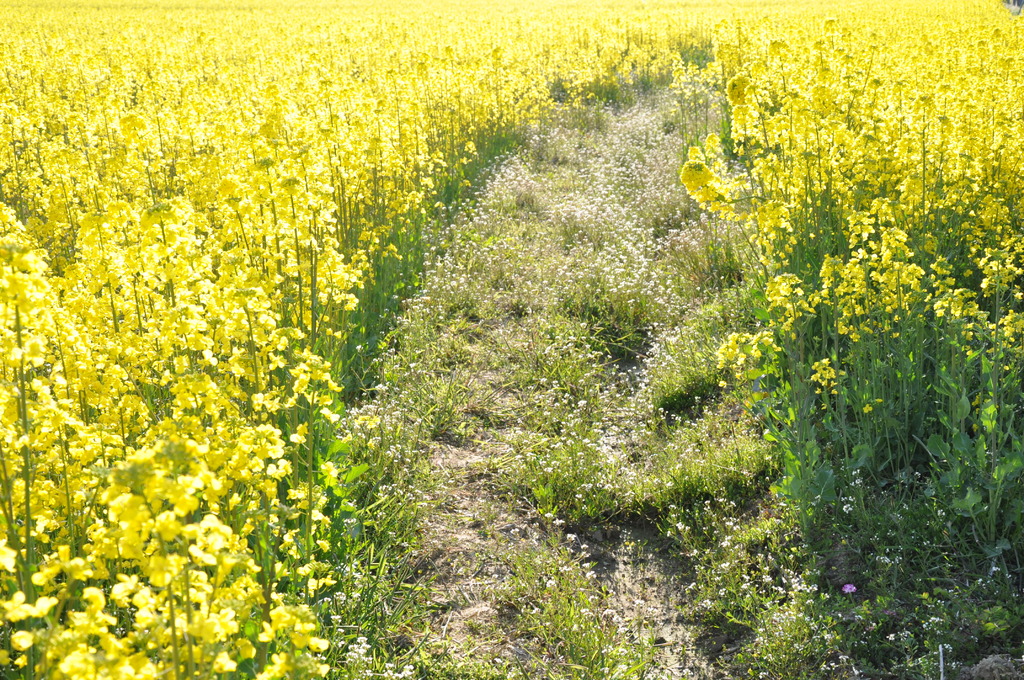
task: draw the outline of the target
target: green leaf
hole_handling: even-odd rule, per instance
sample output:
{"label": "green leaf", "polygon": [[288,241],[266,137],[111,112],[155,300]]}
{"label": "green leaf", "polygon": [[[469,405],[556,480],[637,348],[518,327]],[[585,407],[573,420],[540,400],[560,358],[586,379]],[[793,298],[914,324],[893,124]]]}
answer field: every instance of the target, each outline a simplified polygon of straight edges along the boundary
{"label": "green leaf", "polygon": [[364,474],[370,467],[368,464],[364,463],[352,467],[344,477],[344,484],[350,484]]}
{"label": "green leaf", "polygon": [[830,467],[824,466],[817,470],[814,480],[814,494],[818,501],[824,503],[833,503],[837,498],[835,487],[835,477],[834,473]]}
{"label": "green leaf", "polygon": [[1001,459],[993,471],[993,481],[1000,483],[1011,481],[1019,476],[1024,466],[1024,457],[1018,454],[1008,454]]}
{"label": "green leaf", "polygon": [[351,450],[351,441],[346,439],[344,440],[337,440],[330,445],[328,449],[328,454],[333,458],[347,456]]}
{"label": "green leaf", "polygon": [[855,470],[863,468],[868,466],[874,457],[874,452],[871,446],[864,444],[858,444],[853,449],[851,457],[851,469]]}
{"label": "green leaf", "polygon": [[980,416],[981,424],[986,432],[991,432],[995,430],[998,420],[998,409],[996,405],[993,401],[986,401],[981,408]]}
{"label": "green leaf", "polygon": [[963,498],[954,500],[953,505],[954,509],[961,515],[967,517],[973,517],[978,513],[975,509],[982,500],[981,494],[975,488],[970,487]]}
{"label": "green leaf", "polygon": [[[985,547],[984,551],[987,557],[991,559],[995,559],[1002,555],[1002,553],[1011,548],[1011,543],[1005,538],[1003,538],[993,545]],[[1001,607],[997,607],[997,609],[1002,609]]]}
{"label": "green leaf", "polygon": [[949,446],[939,434],[932,434],[929,438],[926,447],[927,450],[933,457],[941,459],[946,459],[950,450]]}
{"label": "green leaf", "polygon": [[957,453],[959,457],[964,458],[970,454],[973,447],[972,441],[967,432],[956,432],[952,438],[952,442],[953,450]]}
{"label": "green leaf", "polygon": [[968,398],[964,393],[961,397],[955,407],[954,414],[954,419],[958,421],[964,421],[969,415],[971,410],[971,406]]}

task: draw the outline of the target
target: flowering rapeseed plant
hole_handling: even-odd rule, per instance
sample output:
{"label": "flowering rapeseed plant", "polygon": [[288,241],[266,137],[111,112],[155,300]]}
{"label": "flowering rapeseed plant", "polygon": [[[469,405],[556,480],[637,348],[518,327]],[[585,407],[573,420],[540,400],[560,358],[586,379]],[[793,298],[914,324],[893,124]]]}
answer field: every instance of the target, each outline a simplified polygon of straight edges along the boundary
{"label": "flowering rapeseed plant", "polygon": [[[807,513],[829,498],[834,480],[860,468],[886,483],[924,473],[934,496],[966,519],[969,533],[994,555],[1005,551],[1024,525],[1018,479],[1024,470],[1024,457],[1013,413],[1020,406],[1022,248],[1020,208],[1024,86],[1009,75],[1021,54],[1022,25],[996,4],[968,2],[946,7],[911,0],[894,5],[797,3],[777,6],[767,16],[734,18],[719,26],[715,65],[727,87],[733,148],[750,171],[753,210],[741,215],[757,234],[765,273],[764,328],[731,338],[721,350],[721,360],[746,374],[770,376],[775,399],[768,406],[790,457],[785,488],[795,491]],[[690,162],[682,170],[688,189],[699,198],[710,180]],[[809,454],[822,445],[829,455]]]}

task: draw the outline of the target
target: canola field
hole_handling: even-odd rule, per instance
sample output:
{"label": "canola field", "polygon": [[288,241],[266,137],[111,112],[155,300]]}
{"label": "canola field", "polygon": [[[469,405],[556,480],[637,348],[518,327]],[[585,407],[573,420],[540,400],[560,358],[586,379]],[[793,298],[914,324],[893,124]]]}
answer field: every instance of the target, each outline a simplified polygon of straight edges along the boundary
{"label": "canola field", "polygon": [[718,218],[748,228],[760,251],[749,276],[764,282],[759,327],[733,337],[720,351],[722,362],[763,389],[760,405],[784,453],[786,474],[778,487],[811,523],[857,474],[880,485],[921,483],[986,555],[1017,561],[1024,516],[1021,371],[1024,366],[1024,223],[1019,199],[1024,193],[1024,28],[996,2],[781,3],[641,2],[614,3],[244,2],[203,0],[193,3],[22,2],[0,4],[0,290],[3,387],[0,397],[0,675],[28,678],[346,677],[344,647],[358,635],[317,608],[337,583],[354,507],[347,490],[368,468],[346,463],[344,417],[370,325],[414,279],[424,232],[446,212],[476,169],[518,132],[562,104],[606,100],[625,87],[658,87],[698,73],[718,86],[728,119],[721,132],[692,149],[681,180]]}

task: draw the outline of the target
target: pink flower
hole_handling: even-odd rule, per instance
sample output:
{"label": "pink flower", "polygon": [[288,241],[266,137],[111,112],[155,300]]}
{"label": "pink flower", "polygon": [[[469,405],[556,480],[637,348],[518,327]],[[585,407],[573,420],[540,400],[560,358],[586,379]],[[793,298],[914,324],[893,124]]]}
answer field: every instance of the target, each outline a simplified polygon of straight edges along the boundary
{"label": "pink flower", "polygon": [[843,593],[847,594],[851,594],[856,592],[857,590],[856,586],[852,584],[845,584],[842,588]]}

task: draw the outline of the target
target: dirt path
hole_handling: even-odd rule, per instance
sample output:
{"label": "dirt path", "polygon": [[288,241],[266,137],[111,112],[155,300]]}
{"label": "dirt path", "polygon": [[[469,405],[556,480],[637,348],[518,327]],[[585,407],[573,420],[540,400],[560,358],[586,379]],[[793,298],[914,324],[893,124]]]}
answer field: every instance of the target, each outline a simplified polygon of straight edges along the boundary
{"label": "dirt path", "polygon": [[684,150],[678,112],[665,96],[619,111],[592,109],[570,114],[531,136],[519,153],[501,160],[471,209],[462,214],[427,274],[424,294],[411,304],[399,335],[396,407],[410,411],[429,435],[428,507],[417,552],[418,570],[429,581],[433,615],[421,644],[436,657],[450,659],[449,677],[654,678],[719,678],[685,613],[687,565],[680,552],[660,531],[658,513],[644,512],[652,484],[662,483],[644,473],[666,463],[657,451],[667,417],[654,402],[652,372],[675,325],[695,304],[693,284],[671,259],[706,227],[676,179]]}

